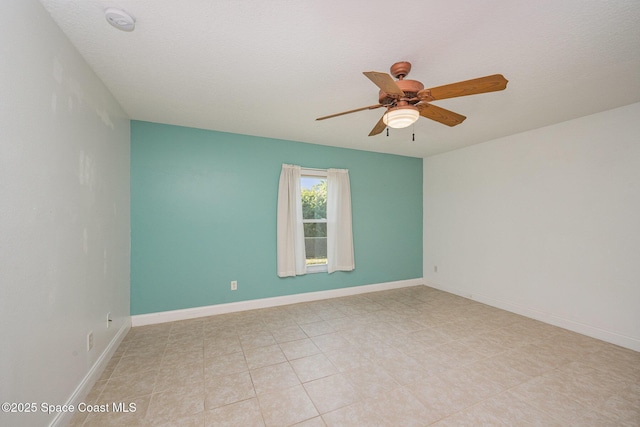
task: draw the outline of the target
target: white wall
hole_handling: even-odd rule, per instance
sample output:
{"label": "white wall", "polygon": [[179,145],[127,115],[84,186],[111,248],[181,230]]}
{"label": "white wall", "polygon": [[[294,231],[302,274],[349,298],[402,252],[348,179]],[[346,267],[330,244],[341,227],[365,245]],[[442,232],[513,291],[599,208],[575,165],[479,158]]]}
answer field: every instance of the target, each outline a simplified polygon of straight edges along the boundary
{"label": "white wall", "polygon": [[640,103],[624,107],[424,159],[424,275],[426,284],[640,351]]}
{"label": "white wall", "polygon": [[[0,6],[0,276],[0,402],[26,402],[62,404],[80,396],[99,372],[97,368],[127,329],[129,322],[129,120],[118,104],[36,0],[3,0]],[[57,418],[42,413],[16,415],[0,413],[0,425],[46,425]],[[95,335],[95,347],[87,353],[86,336],[91,329]],[[108,330],[106,316],[110,310],[114,323]]]}

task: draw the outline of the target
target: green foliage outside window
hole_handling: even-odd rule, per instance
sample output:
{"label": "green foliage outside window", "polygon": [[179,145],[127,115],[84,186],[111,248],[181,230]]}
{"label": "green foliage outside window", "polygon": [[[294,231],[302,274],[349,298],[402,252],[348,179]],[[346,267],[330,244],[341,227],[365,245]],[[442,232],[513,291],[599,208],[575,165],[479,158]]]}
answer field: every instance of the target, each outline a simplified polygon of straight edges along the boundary
{"label": "green foliage outside window", "polygon": [[303,219],[326,219],[327,187],[327,180],[321,180],[320,182],[314,185],[309,189],[303,189],[301,194],[303,211]]}
{"label": "green foliage outside window", "polygon": [[[322,264],[326,264],[327,249],[326,248],[327,226],[326,222],[306,222],[303,224],[305,237],[305,244],[307,256],[307,265]],[[323,179],[308,189],[303,189],[301,194],[303,213],[303,220],[326,220],[327,181]]]}

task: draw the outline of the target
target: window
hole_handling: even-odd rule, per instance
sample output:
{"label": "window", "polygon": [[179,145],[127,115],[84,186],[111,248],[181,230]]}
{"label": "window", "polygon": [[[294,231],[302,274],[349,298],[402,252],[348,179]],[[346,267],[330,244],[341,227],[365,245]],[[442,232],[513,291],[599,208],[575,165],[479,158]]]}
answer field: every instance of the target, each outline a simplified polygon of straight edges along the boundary
{"label": "window", "polygon": [[355,269],[354,257],[349,173],[347,169],[333,169],[324,170],[304,169],[297,165],[283,164],[278,187],[277,218],[276,232],[277,236],[277,273],[279,277],[288,277],[300,275],[310,272],[324,271],[331,273],[338,271],[351,271]]}
{"label": "window", "polygon": [[327,271],[327,175],[326,171],[312,170],[301,168],[301,196],[305,247],[307,272],[314,272]]}

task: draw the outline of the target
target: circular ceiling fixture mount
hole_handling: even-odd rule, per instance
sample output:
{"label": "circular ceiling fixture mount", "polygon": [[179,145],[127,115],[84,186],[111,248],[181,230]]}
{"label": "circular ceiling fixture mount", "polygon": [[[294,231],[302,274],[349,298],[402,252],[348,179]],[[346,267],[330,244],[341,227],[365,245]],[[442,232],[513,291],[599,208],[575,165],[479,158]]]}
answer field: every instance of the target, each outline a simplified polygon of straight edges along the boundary
{"label": "circular ceiling fixture mount", "polygon": [[134,17],[125,11],[120,9],[114,8],[106,8],[105,11],[105,15],[107,22],[116,28],[123,31],[130,32],[134,30],[136,21]]}

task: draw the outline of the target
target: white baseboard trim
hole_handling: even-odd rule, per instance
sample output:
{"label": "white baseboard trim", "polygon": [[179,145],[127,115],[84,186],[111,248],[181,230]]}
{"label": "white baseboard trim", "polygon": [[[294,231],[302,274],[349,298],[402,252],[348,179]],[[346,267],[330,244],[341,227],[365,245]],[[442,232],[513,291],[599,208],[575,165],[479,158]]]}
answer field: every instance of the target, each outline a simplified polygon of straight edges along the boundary
{"label": "white baseboard trim", "polygon": [[[127,334],[131,327],[131,323],[128,317],[123,325],[102,353],[82,380],[66,403],[68,405],[72,405],[77,408],[78,404],[84,401],[86,397],[102,374],[108,363],[124,338]],[[50,424],[50,427],[61,427],[69,425],[75,412],[59,412]]]}
{"label": "white baseboard trim", "polygon": [[640,339],[624,335],[614,332],[538,310],[527,307],[508,301],[494,298],[489,296],[442,285],[432,282],[425,282],[425,285],[437,289],[485,304],[534,319],[594,338],[636,351],[640,351]]}
{"label": "white baseboard trim", "polygon": [[132,327],[176,321],[249,310],[273,307],[292,304],[354,295],[371,292],[423,285],[425,281],[421,278],[375,284],[357,286],[321,291],[296,294],[236,302],[177,310],[137,315],[131,316]]}

